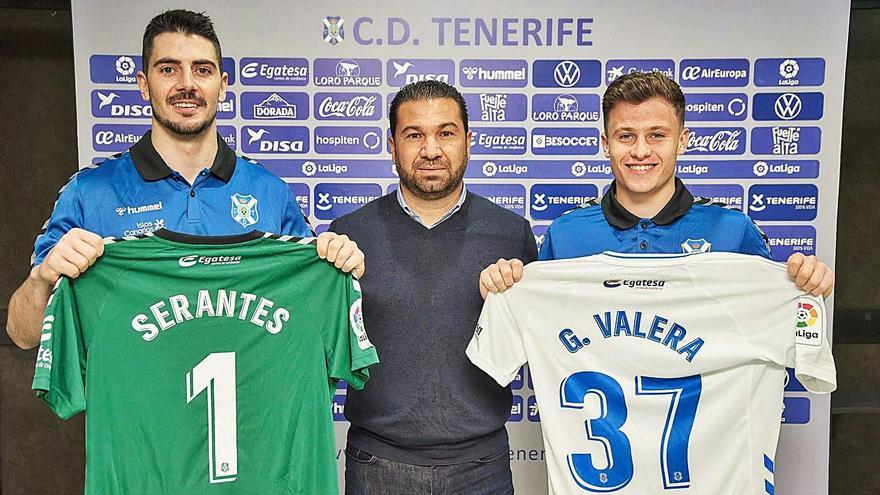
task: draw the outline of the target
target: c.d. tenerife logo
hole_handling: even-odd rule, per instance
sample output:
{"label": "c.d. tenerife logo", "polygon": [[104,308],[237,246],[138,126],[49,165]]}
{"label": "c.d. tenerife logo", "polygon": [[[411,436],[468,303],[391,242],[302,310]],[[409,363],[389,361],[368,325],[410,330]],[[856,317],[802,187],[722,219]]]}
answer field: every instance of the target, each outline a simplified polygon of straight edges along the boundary
{"label": "c.d. tenerife logo", "polygon": [[344,19],[338,16],[328,16],[323,19],[323,39],[328,43],[335,46],[343,41],[345,35],[343,27]]}

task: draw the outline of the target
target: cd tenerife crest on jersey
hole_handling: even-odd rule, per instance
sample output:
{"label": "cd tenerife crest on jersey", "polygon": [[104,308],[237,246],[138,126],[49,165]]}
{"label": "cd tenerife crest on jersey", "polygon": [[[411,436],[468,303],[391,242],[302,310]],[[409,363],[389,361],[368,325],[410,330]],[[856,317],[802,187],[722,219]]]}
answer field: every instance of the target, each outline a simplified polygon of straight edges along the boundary
{"label": "cd tenerife crest on jersey", "polygon": [[259,219],[259,214],[257,208],[258,200],[251,195],[243,195],[236,193],[231,196],[232,206],[232,218],[243,227],[247,227],[256,224]]}

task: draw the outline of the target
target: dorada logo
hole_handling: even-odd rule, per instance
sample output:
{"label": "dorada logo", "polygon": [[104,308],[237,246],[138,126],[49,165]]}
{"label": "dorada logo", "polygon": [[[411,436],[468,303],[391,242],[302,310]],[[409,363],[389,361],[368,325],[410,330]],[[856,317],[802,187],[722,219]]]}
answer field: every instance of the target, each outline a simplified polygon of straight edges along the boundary
{"label": "dorada logo", "polygon": [[343,25],[345,20],[338,16],[328,16],[323,19],[323,37],[324,41],[334,46],[344,41],[344,37],[345,35]]}
{"label": "dorada logo", "polygon": [[318,107],[318,117],[367,118],[373,117],[376,113],[378,105],[376,103],[378,97],[375,95],[356,95],[330,94],[325,96]]}
{"label": "dorada logo", "polygon": [[611,279],[603,281],[603,286],[607,288],[612,288],[625,287],[633,289],[661,290],[665,287],[666,281],[664,280],[650,279]]}
{"label": "dorada logo", "polygon": [[741,144],[739,138],[742,133],[742,129],[724,129],[718,130],[711,134],[700,135],[700,129],[692,129],[689,135],[686,152],[691,152],[695,151],[704,152],[737,152]]}
{"label": "dorada logo", "polygon": [[243,256],[212,256],[190,255],[179,258],[178,263],[179,266],[184,268],[194,266],[198,264],[209,266],[224,265],[235,265],[240,264]]}
{"label": "dorada logo", "polygon": [[296,118],[297,114],[297,107],[288,102],[276,93],[272,93],[264,100],[253,107],[254,119],[273,119]]}

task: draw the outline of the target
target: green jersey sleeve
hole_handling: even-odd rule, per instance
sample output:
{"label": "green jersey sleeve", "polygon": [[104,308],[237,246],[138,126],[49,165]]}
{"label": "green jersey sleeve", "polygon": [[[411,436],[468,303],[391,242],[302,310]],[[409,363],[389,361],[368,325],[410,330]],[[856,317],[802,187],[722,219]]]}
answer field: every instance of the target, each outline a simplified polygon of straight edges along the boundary
{"label": "green jersey sleeve", "polygon": [[379,362],[376,350],[367,335],[363,319],[361,289],[358,281],[350,276],[346,276],[345,281],[346,303],[349,311],[343,311],[333,312],[336,316],[330,319],[324,329],[324,337],[329,373],[334,380],[344,380],[354,388],[360,390],[369,378],[369,367]]}
{"label": "green jersey sleeve", "polygon": [[84,371],[86,367],[86,353],[79,322],[72,286],[69,279],[65,277],[60,279],[51,296],[43,320],[40,346],[37,356],[35,374],[32,387],[40,398],[62,419],[68,419],[86,408],[84,381]]}

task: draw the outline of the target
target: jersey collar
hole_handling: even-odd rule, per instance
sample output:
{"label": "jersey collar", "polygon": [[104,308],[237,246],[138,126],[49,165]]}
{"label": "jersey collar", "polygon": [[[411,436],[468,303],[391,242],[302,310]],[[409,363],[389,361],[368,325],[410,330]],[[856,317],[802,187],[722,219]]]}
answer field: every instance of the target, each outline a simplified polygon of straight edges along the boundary
{"label": "jersey collar", "polygon": [[[167,177],[174,172],[165,162],[153,146],[151,139],[151,131],[147,131],[141,139],[129,149],[134,164],[140,176],[146,181],[156,181]],[[229,182],[234,172],[237,158],[235,154],[218,133],[218,150],[209,172],[225,182]]]}
{"label": "jersey collar", "polygon": [[[680,179],[675,177],[675,190],[673,196],[660,212],[651,219],[656,225],[668,225],[687,213],[693,204],[693,197]],[[607,193],[602,197],[601,204],[603,213],[607,221],[612,225],[620,229],[629,229],[635,226],[641,219],[627,210],[619,203],[616,197],[616,179],[610,186]]]}

